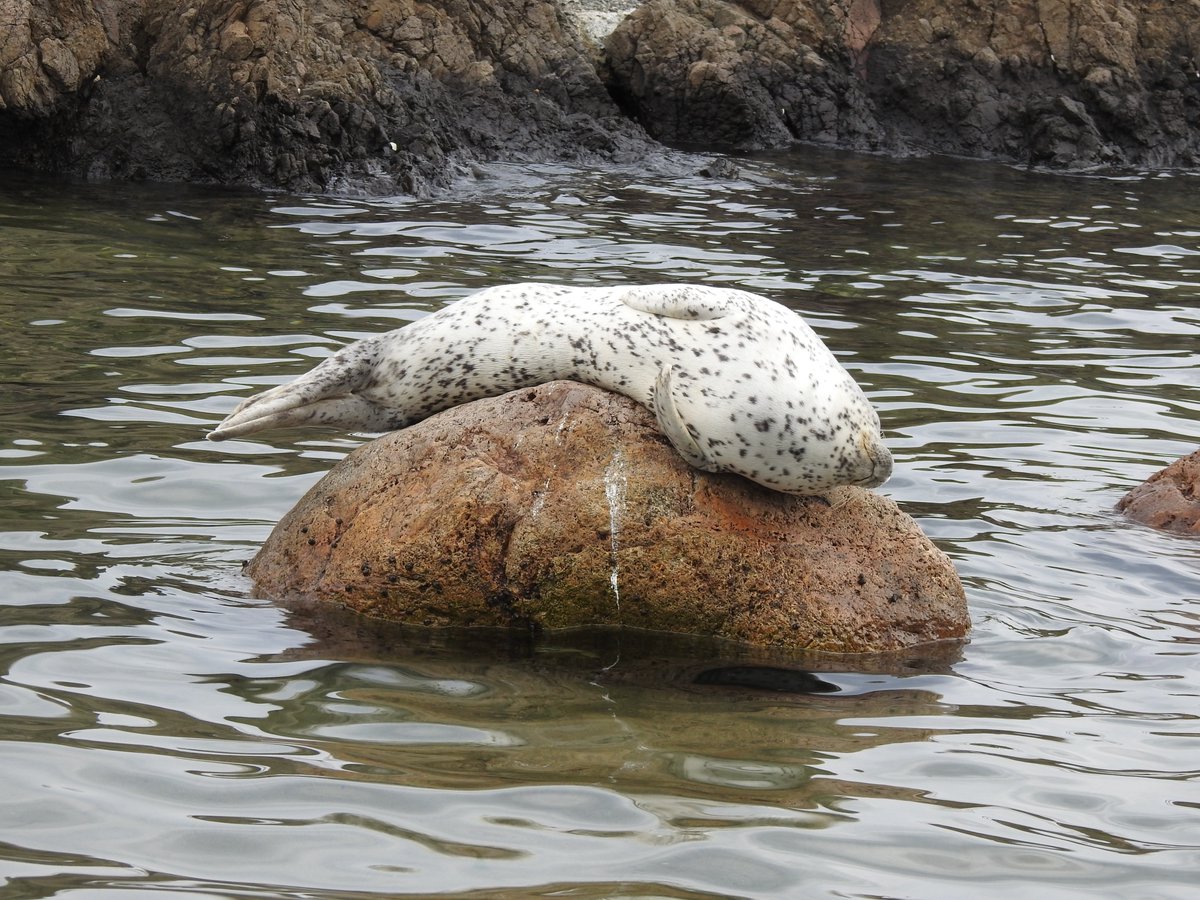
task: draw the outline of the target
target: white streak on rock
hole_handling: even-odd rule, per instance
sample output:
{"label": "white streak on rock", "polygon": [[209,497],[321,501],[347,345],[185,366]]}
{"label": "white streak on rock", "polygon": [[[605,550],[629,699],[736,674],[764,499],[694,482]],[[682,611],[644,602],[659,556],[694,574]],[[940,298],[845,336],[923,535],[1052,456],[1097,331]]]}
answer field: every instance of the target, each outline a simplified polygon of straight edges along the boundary
{"label": "white streak on rock", "polygon": [[560,7],[566,15],[574,21],[590,39],[598,45],[602,45],[606,37],[614,31],[618,24],[641,4],[644,0],[560,0]]}
{"label": "white streak on rock", "polygon": [[611,563],[610,581],[619,614],[620,608],[619,577],[618,557],[620,520],[624,512],[627,481],[627,476],[623,454],[618,447],[605,471],[604,481],[610,521]]}

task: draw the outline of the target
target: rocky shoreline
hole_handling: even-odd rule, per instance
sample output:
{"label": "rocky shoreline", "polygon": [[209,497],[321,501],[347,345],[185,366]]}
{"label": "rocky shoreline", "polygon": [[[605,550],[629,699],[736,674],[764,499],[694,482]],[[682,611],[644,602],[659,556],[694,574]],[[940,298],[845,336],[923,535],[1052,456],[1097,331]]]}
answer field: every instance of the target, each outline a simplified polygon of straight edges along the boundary
{"label": "rocky shoreline", "polygon": [[918,0],[893,5],[874,0],[811,0],[805,3],[764,0],[650,0],[621,23],[605,44],[610,86],[655,139],[678,145],[705,143],[741,150],[787,147],[797,141],[898,155],[937,153],[1072,170],[1106,167],[1193,167],[1200,164],[1200,2],[1126,2],[1122,0]]}
{"label": "rocky shoreline", "polygon": [[900,4],[873,0],[523,0],[447,0],[435,6],[400,0],[196,0],[161,4],[142,0],[0,0],[0,166],[96,179],[171,180],[370,194],[420,193],[449,184],[474,161],[568,161],[587,164],[653,159],[664,147],[740,153],[812,144],[901,155],[948,154],[1070,170],[1103,167],[1192,167],[1200,165],[1200,0],[909,0]]}

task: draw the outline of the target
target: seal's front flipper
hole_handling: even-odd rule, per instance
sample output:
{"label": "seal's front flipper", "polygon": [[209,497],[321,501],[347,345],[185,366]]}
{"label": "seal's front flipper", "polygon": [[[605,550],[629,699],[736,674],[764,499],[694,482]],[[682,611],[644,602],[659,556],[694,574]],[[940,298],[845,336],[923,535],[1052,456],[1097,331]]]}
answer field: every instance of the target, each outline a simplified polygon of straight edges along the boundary
{"label": "seal's front flipper", "polygon": [[675,394],[680,389],[675,383],[674,367],[664,367],[656,378],[652,400],[652,407],[661,430],[675,448],[686,461],[697,468],[707,471],[716,471],[720,470],[704,454],[700,446],[701,435],[695,426],[686,423],[680,414]]}

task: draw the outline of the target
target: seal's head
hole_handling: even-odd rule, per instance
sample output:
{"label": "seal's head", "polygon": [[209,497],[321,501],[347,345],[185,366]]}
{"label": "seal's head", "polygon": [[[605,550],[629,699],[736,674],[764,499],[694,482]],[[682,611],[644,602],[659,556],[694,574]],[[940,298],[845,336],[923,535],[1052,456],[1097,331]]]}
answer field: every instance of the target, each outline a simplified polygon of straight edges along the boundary
{"label": "seal's head", "polygon": [[858,442],[863,454],[858,471],[862,475],[850,483],[865,488],[873,488],[884,484],[890,477],[893,471],[893,457],[883,442],[878,426],[874,428],[864,428],[859,432]]}
{"label": "seal's head", "polygon": [[794,438],[791,452],[802,464],[796,474],[801,483],[784,487],[787,492],[811,494],[842,486],[877,487],[886,482],[893,472],[893,457],[884,442],[878,414],[856,382],[843,370],[843,377],[830,380],[836,387],[808,404],[807,430]]}

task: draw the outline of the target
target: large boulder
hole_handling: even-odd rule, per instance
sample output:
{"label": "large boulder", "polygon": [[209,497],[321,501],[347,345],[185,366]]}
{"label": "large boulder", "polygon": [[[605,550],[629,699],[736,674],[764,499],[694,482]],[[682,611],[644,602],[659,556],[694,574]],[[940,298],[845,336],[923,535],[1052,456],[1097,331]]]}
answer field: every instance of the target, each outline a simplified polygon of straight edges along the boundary
{"label": "large boulder", "polygon": [[1181,458],[1153,475],[1143,483],[1129,491],[1118,503],[1118,510],[1138,522],[1170,532],[1200,535],[1200,450]]}
{"label": "large boulder", "polygon": [[759,150],[803,141],[893,152],[938,152],[1064,167],[1111,165],[1195,166],[1200,154],[1200,0],[903,0],[886,3],[874,0],[649,0],[610,35],[606,45],[612,90],[655,137],[672,144]]}
{"label": "large boulder", "polygon": [[105,178],[199,181],[371,193],[420,192],[428,186],[447,183],[471,159],[610,159],[645,152],[649,142],[609,98],[577,27],[552,0],[448,0],[432,5],[410,0],[187,0],[151,3],[144,0],[0,0],[0,164]]}
{"label": "large boulder", "polygon": [[952,564],[892,501],[863,489],[843,488],[824,498],[803,498],[772,492],[735,476],[706,474],[687,465],[660,434],[650,413],[627,398],[575,383],[557,382],[458,407],[360,447],[338,464],[284,517],[247,569],[260,595],[283,600],[329,601],[391,621],[434,626],[498,626],[537,630],[593,625],[618,625],[719,637],[786,649],[855,653],[889,651],[964,636],[970,626],[963,590]]}

